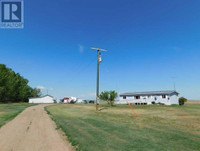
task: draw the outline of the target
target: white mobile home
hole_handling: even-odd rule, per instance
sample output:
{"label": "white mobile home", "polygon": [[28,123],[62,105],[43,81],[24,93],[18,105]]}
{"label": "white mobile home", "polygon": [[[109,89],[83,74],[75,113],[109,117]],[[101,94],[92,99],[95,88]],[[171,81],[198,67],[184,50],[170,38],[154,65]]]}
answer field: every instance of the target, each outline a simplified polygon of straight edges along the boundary
{"label": "white mobile home", "polygon": [[29,103],[54,103],[53,97],[49,95],[45,95],[45,96],[34,98],[29,98]]}
{"label": "white mobile home", "polygon": [[166,105],[179,104],[178,97],[179,93],[175,91],[153,91],[151,92],[143,92],[125,93],[121,93],[120,96],[119,101],[115,103],[118,104],[127,104],[127,101],[132,104],[137,104],[135,105],[142,104],[148,104],[158,103],[162,103]]}

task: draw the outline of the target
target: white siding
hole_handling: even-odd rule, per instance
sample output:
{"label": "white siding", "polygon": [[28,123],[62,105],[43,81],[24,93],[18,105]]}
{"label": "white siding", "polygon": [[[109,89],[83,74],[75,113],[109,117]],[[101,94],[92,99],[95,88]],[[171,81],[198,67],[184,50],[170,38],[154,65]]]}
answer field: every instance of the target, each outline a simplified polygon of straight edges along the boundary
{"label": "white siding", "polygon": [[49,96],[44,96],[46,97],[36,98],[31,98],[29,99],[29,103],[54,103],[53,98]]}
{"label": "white siding", "polygon": [[162,98],[162,95],[142,95],[141,94],[140,99],[136,99],[135,96],[126,96],[126,100],[125,98],[124,100],[122,96],[120,97],[118,102],[115,103],[118,104],[127,104],[127,100],[130,103],[134,103],[132,104],[139,103],[143,103],[152,104],[152,102],[158,103],[162,103],[166,105],[177,104],[178,104],[178,94],[176,93],[174,93],[170,95],[166,95],[165,94],[166,98]]}
{"label": "white siding", "polygon": [[170,95],[170,103],[173,104],[179,104],[179,100],[178,102],[179,98],[177,94],[176,96],[176,93],[174,93]]}

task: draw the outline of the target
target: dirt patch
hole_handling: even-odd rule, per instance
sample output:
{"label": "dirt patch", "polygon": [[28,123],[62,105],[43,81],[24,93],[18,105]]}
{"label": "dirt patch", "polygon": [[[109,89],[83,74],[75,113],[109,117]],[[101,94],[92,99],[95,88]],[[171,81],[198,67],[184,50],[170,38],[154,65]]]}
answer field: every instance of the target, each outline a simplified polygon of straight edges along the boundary
{"label": "dirt patch", "polygon": [[70,144],[64,137],[60,135],[62,133],[56,130],[56,126],[55,124],[50,118],[44,109],[45,105],[39,105],[31,107],[28,108],[20,114],[14,119],[5,125],[0,129],[0,150],[3,151],[57,151],[72,151],[76,149],[70,145],[72,144]]}

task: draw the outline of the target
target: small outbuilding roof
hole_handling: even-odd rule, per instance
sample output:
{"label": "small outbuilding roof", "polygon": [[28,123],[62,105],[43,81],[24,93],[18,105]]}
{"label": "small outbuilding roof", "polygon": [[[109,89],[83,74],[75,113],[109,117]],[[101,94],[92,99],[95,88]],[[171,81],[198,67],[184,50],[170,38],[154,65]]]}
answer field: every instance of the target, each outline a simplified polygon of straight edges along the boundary
{"label": "small outbuilding roof", "polygon": [[50,95],[46,95],[42,96],[33,98],[28,98],[30,99],[43,98],[47,96],[51,97],[52,98],[54,97]]}
{"label": "small outbuilding roof", "polygon": [[120,96],[128,96],[143,95],[168,95],[174,93],[180,94],[176,91],[174,90],[169,90],[167,91],[154,91],[144,92],[140,92],[126,93],[121,93]]}

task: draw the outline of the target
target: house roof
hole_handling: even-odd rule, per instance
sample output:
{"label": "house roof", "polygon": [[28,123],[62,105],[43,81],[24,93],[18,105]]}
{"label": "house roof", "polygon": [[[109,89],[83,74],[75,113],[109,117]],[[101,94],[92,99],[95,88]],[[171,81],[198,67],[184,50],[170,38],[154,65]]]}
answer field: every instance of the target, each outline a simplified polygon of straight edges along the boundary
{"label": "house roof", "polygon": [[173,90],[168,90],[170,91],[155,91],[143,92],[139,92],[125,93],[121,93],[120,96],[125,96],[140,95],[168,95],[174,93],[180,94],[178,92]]}
{"label": "house roof", "polygon": [[54,97],[50,95],[46,95],[39,97],[33,97],[28,99],[30,99],[43,98],[47,96],[51,97],[52,98]]}

